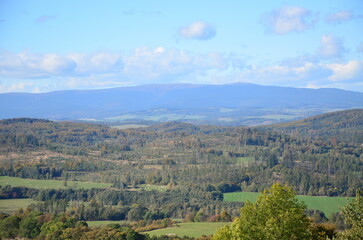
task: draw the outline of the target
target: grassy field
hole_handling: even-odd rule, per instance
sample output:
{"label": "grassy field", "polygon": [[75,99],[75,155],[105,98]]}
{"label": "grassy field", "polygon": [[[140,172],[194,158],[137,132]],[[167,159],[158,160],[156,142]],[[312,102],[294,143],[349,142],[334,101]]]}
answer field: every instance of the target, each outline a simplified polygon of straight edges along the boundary
{"label": "grassy field", "polygon": [[86,182],[74,181],[67,181],[67,186],[64,185],[64,181],[60,180],[44,180],[28,179],[18,178],[16,177],[0,176],[0,185],[5,186],[3,185],[20,186],[39,189],[55,189],[78,188],[82,188],[86,189],[95,188],[107,188],[111,186],[111,184],[107,183]]}
{"label": "grassy field", "polygon": [[125,224],[129,222],[127,221],[87,221],[88,226],[93,227],[104,226],[110,224]]}
{"label": "grassy field", "polygon": [[[308,209],[316,209],[324,212],[324,213],[328,218],[332,213],[340,211],[339,207],[345,206],[348,202],[348,199],[344,197],[334,197],[312,196],[304,196],[300,195],[296,197],[302,201],[306,204]],[[248,200],[251,202],[255,202],[259,193],[249,192],[236,192],[232,193],[224,193],[224,201],[231,201],[244,202]]]}
{"label": "grassy field", "polygon": [[173,227],[162,229],[154,230],[146,233],[150,235],[151,236],[174,235],[180,236],[199,237],[205,235],[211,235],[215,233],[217,229],[218,229],[230,223],[220,222],[215,223],[207,222],[189,222],[187,223],[180,223],[178,227]]}
{"label": "grassy field", "polygon": [[33,203],[35,203],[39,202],[31,199],[0,199],[0,212],[2,212],[10,214],[17,211],[17,210],[21,208],[26,209],[26,207]]}

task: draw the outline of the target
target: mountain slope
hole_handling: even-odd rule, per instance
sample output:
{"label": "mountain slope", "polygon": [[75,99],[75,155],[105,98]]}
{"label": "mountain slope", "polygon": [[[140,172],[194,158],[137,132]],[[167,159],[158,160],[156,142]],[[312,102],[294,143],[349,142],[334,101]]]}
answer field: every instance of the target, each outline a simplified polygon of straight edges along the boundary
{"label": "mountain slope", "polygon": [[[291,109],[326,110],[358,108],[363,107],[363,93],[334,89],[309,89],[263,86],[252,84],[204,85],[180,84],[171,84],[167,85],[148,85],[97,90],[59,91],[55,92],[34,94],[28,93],[12,93],[0,94],[0,118],[28,117],[37,118],[64,119],[94,118],[101,119],[130,113],[150,111],[157,109],[163,109],[169,111],[183,111],[187,113],[199,114],[206,119],[205,115],[209,114],[212,119],[242,115],[247,110],[265,109],[273,110]],[[228,112],[219,111],[218,108],[228,108]]]}
{"label": "mountain slope", "polygon": [[330,139],[341,141],[353,142],[358,143],[363,143],[363,109],[354,109],[352,110],[348,110],[329,113],[316,116],[301,120],[278,124],[264,127],[266,129],[290,134],[307,136],[315,138]]}

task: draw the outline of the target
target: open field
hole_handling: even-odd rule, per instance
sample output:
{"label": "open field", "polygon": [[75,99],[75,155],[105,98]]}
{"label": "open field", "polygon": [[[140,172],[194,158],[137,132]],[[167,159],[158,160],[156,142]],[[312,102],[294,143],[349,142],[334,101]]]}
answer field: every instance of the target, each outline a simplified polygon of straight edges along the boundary
{"label": "open field", "polygon": [[104,226],[110,224],[125,224],[129,222],[127,221],[121,220],[123,221],[87,221],[88,226],[93,227]]}
{"label": "open field", "polygon": [[39,202],[32,199],[0,199],[0,212],[2,212],[10,214],[17,211],[17,210],[21,208],[26,209],[27,207],[28,206],[33,203],[35,203]]}
{"label": "open field", "polygon": [[173,235],[184,236],[195,237],[199,237],[204,235],[208,236],[213,234],[217,231],[216,230],[230,223],[222,222],[190,222],[186,223],[180,223],[177,227],[173,227],[155,230],[146,233],[152,236]]}
{"label": "open field", "polygon": [[0,176],[0,185],[4,186],[8,185],[16,187],[20,186],[39,189],[55,189],[78,188],[82,188],[86,189],[97,188],[107,188],[111,186],[111,184],[107,183],[86,182],[74,181],[67,181],[67,186],[65,186],[64,181],[60,180],[44,180],[28,179],[13,177],[4,176]]}
{"label": "open field", "polygon": [[[345,206],[350,198],[342,197],[336,197],[314,196],[306,196],[298,195],[297,198],[302,201],[306,204],[308,209],[316,209],[324,212],[324,213],[328,218],[332,213],[340,211],[339,207]],[[246,201],[255,202],[260,193],[250,192],[236,192],[232,193],[224,193],[224,201],[231,201],[244,202]]]}

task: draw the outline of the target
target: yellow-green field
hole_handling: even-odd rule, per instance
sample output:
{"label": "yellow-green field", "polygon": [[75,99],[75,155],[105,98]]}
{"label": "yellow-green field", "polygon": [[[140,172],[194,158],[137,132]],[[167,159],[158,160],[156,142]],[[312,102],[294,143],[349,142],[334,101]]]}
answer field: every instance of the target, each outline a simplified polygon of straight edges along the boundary
{"label": "yellow-green field", "polygon": [[[316,209],[322,211],[328,217],[333,213],[341,211],[339,208],[345,206],[351,198],[341,197],[336,197],[314,196],[306,196],[298,195],[297,198],[302,201],[306,204],[308,209]],[[260,193],[250,192],[235,192],[231,193],[224,193],[224,201],[229,201],[244,202],[246,201],[255,202]]]}
{"label": "yellow-green field", "polygon": [[2,212],[10,214],[17,211],[17,210],[21,208],[26,209],[27,207],[28,206],[33,203],[35,203],[39,202],[32,199],[1,199],[0,202],[0,212]]}
{"label": "yellow-green field", "polygon": [[40,189],[55,189],[78,188],[82,188],[86,189],[97,188],[107,188],[111,186],[111,184],[107,183],[86,182],[74,181],[67,181],[67,186],[65,186],[64,181],[60,180],[43,180],[29,179],[13,177],[4,176],[0,176],[0,185],[4,186],[7,185],[17,187],[21,186],[24,187]]}
{"label": "yellow-green field", "polygon": [[123,221],[87,221],[88,226],[93,227],[104,226],[110,224],[125,224],[129,222],[127,221],[121,220]]}
{"label": "yellow-green field", "polygon": [[222,222],[188,222],[186,223],[179,223],[178,226],[155,230],[146,233],[150,235],[151,236],[156,236],[169,235],[173,236],[176,235],[180,237],[184,236],[195,237],[199,237],[204,235],[206,236],[214,234],[216,230],[230,223]]}

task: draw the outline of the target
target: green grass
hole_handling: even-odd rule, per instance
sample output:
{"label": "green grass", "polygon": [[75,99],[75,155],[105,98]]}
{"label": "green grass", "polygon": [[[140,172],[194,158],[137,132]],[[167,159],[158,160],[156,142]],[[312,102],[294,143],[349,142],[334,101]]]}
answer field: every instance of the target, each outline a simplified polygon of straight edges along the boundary
{"label": "green grass", "polygon": [[[301,201],[305,202],[308,209],[316,209],[322,211],[328,217],[333,213],[340,211],[339,207],[345,206],[351,198],[339,197],[312,196],[306,196],[298,195],[297,198]],[[246,201],[255,202],[260,193],[248,192],[235,192],[231,193],[224,193],[224,201],[229,201],[244,202]]]}
{"label": "green grass", "polygon": [[62,180],[43,180],[29,179],[13,177],[4,176],[0,176],[0,185],[4,186],[7,185],[13,186],[15,187],[20,186],[39,189],[55,189],[78,188],[82,188],[86,189],[97,188],[107,188],[111,186],[111,184],[107,183],[86,182],[74,181],[67,181],[67,186],[64,186],[64,181]]}
{"label": "green grass", "polygon": [[87,221],[88,226],[93,227],[104,226],[110,224],[124,224],[128,223],[128,221],[122,220],[120,221]]}
{"label": "green grass", "polygon": [[213,234],[217,231],[216,230],[230,223],[222,222],[223,223],[199,222],[189,222],[187,223],[183,223],[177,224],[181,227],[173,227],[155,230],[146,233],[150,235],[151,236],[174,235],[180,236],[199,237],[204,235],[208,236]]}
{"label": "green grass", "polygon": [[28,206],[33,203],[35,203],[39,202],[32,199],[1,199],[0,202],[0,212],[2,212],[10,214],[17,211],[17,210],[21,208],[26,209],[27,207]]}

